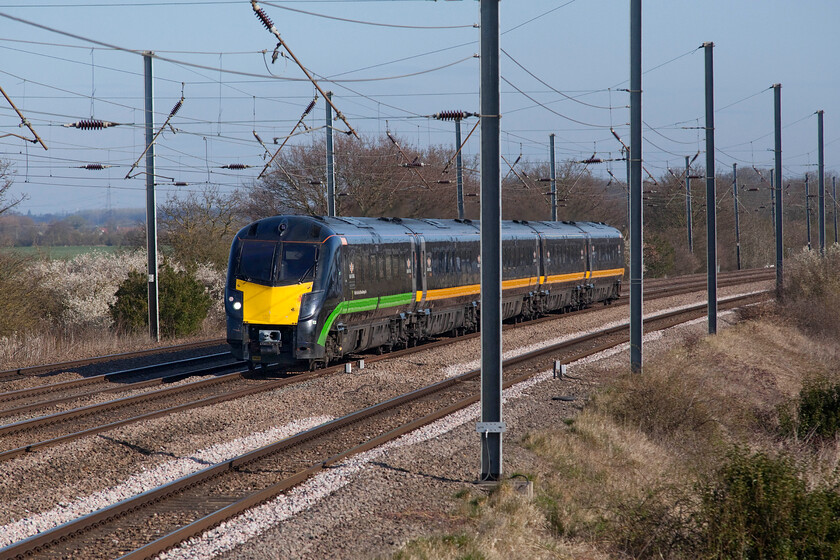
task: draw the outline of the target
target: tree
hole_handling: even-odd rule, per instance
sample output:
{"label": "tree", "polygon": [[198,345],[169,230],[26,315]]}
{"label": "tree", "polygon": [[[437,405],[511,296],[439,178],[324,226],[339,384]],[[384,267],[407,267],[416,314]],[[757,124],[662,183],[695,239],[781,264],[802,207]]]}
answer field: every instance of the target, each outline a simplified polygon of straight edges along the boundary
{"label": "tree", "polygon": [[10,190],[13,184],[12,174],[14,173],[11,169],[11,162],[7,160],[0,160],[0,214],[6,212],[17,205],[21,202],[26,199],[26,195],[22,194],[15,198],[9,199],[10,194]]}
{"label": "tree", "polygon": [[[167,337],[189,335],[199,330],[212,304],[211,298],[201,283],[191,274],[185,271],[176,271],[166,262],[160,270],[160,305],[159,312],[161,333]],[[133,331],[143,330],[148,324],[147,278],[145,274],[133,270],[129,276],[119,287],[116,293],[116,302],[108,307],[114,322],[118,327]]]}
{"label": "tree", "polygon": [[[446,174],[442,172],[455,150],[443,147],[433,147],[423,150],[415,149],[403,140],[396,138],[404,155],[386,135],[378,138],[366,137],[359,139],[339,136],[336,140],[335,158],[337,205],[339,215],[423,217],[457,217],[455,190],[454,165],[450,165]],[[325,215],[327,211],[324,141],[314,141],[310,144],[286,147],[278,157],[272,170],[248,190],[244,208],[246,214],[253,219],[285,213]],[[468,173],[465,177],[465,192],[477,192],[477,183]],[[409,168],[405,165],[415,161],[423,166]]]}
{"label": "tree", "polygon": [[240,213],[240,200],[236,194],[226,195],[220,193],[216,187],[211,186],[199,193],[191,192],[184,198],[170,196],[160,209],[161,241],[171,247],[175,259],[185,266],[208,262],[220,270],[226,267],[233,235],[245,222]]}

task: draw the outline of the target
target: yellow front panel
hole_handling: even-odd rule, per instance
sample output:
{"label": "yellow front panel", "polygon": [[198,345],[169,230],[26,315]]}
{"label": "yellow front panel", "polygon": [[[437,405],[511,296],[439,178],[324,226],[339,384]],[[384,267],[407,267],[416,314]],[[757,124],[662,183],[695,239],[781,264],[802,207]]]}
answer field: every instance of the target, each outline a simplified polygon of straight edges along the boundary
{"label": "yellow front panel", "polygon": [[237,280],[236,289],[243,292],[243,307],[244,323],[250,323],[280,325],[294,325],[298,323],[300,301],[303,294],[311,292],[314,283],[310,282],[288,286],[270,287]]}

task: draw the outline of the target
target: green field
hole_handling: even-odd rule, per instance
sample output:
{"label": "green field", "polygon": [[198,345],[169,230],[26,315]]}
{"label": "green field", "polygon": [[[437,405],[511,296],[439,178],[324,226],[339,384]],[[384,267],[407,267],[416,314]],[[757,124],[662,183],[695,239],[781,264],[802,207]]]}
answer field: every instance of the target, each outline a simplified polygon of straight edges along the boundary
{"label": "green field", "polygon": [[112,246],[33,246],[29,247],[1,247],[0,251],[10,253],[16,253],[24,255],[49,259],[71,259],[79,255],[93,252],[114,253],[118,251],[120,247]]}

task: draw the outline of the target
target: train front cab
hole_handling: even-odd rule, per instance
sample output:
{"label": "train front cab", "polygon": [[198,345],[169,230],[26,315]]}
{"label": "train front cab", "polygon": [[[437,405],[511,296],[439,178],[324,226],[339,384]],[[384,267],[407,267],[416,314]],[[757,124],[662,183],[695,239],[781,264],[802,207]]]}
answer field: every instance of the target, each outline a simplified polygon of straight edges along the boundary
{"label": "train front cab", "polygon": [[340,269],[337,263],[340,241],[318,222],[310,218],[281,217],[261,220],[242,229],[232,243],[225,297],[227,321],[227,339],[235,358],[248,360],[251,365],[278,364],[287,369],[305,367],[324,359],[324,347],[318,344],[319,326],[326,321],[325,302],[340,298],[339,281]]}

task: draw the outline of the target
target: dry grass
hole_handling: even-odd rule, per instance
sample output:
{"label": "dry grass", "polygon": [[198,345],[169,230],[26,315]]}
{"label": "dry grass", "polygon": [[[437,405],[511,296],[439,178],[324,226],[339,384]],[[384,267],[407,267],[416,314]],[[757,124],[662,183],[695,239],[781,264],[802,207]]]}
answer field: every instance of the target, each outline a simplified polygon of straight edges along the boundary
{"label": "dry grass", "polygon": [[470,531],[441,537],[425,538],[414,540],[394,556],[399,560],[424,560],[428,559],[451,560],[479,559],[486,560],[530,559],[537,560],[565,560],[575,558],[586,558],[597,560],[607,558],[585,543],[575,543],[554,538],[539,506],[513,491],[509,483],[504,483],[487,495],[478,491],[464,491],[461,495],[461,508],[458,515],[469,520],[472,527]]}
{"label": "dry grass", "polygon": [[110,329],[89,328],[85,329],[56,329],[36,332],[26,335],[14,335],[0,339],[0,369],[10,369],[75,360],[90,357],[129,352],[151,348],[169,346],[180,343],[224,337],[224,331],[208,321],[202,331],[190,337],[176,340],[166,339],[156,344],[146,334],[119,334]]}
{"label": "dry grass", "polygon": [[[817,445],[782,435],[778,413],[796,399],[802,386],[814,380],[840,381],[840,361],[837,347],[800,330],[798,320],[786,320],[769,308],[748,311],[749,320],[710,337],[688,337],[683,343],[647,360],[643,375],[614,370],[598,374],[602,385],[582,411],[563,428],[530,433],[519,443],[533,455],[533,470],[527,474],[535,479],[535,503],[512,506],[503,498],[481,500],[465,495],[461,514],[475,521],[476,535],[424,540],[422,545],[413,542],[398,558],[497,558],[500,550],[512,558],[676,558],[721,557],[709,545],[702,490],[719,472],[734,446],[769,457],[789,457],[809,489],[836,488],[840,480],[840,438]],[[738,557],[753,558],[748,552]]]}

